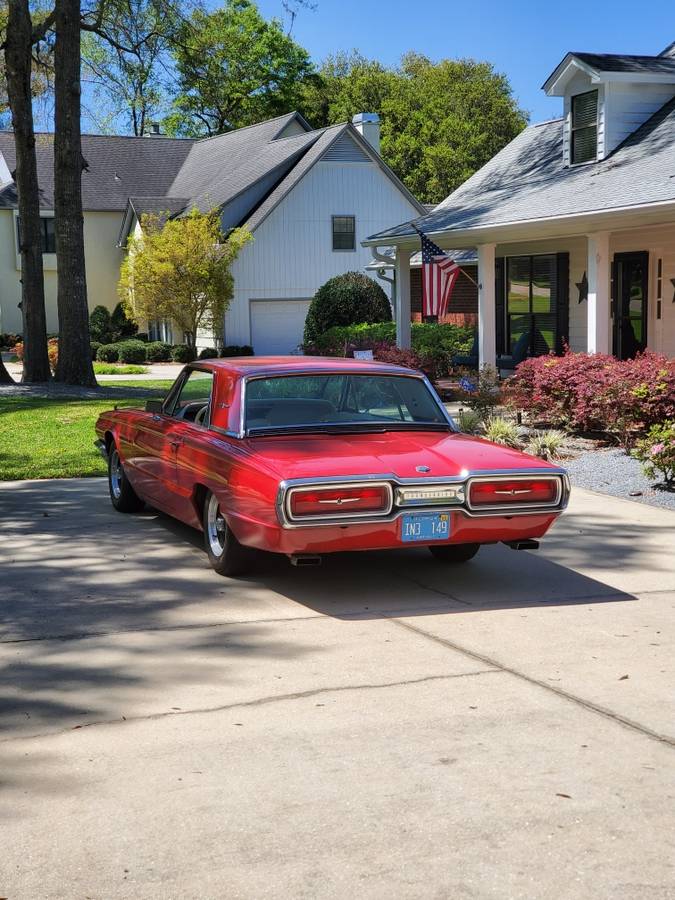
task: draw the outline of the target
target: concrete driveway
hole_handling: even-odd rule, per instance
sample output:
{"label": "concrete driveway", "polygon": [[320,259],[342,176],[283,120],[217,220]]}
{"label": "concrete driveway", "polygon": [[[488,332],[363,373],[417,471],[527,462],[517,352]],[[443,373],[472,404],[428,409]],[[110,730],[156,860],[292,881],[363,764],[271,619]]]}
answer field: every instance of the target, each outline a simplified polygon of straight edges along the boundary
{"label": "concrete driveway", "polygon": [[285,560],[268,559],[256,576],[238,582],[217,577],[208,569],[198,534],[152,512],[130,518],[110,510],[104,480],[5,483],[0,488],[0,630],[0,896],[15,900],[53,898],[634,898],[675,898],[675,514],[576,490],[570,509],[537,554],[490,547],[462,569],[445,568],[422,550],[330,557],[321,569],[292,569]]}

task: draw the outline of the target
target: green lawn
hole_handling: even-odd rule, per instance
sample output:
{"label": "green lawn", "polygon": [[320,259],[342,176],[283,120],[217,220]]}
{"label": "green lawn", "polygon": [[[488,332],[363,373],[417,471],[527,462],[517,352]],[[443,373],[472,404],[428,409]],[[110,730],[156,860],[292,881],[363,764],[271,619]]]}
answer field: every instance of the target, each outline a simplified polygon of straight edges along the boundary
{"label": "green lawn", "polygon": [[[106,471],[105,462],[93,446],[95,438],[94,425],[99,414],[115,406],[143,406],[146,398],[124,398],[120,391],[120,398],[109,399],[78,400],[45,398],[3,397],[0,389],[0,480],[14,480],[34,478],[57,478],[104,475]],[[155,396],[163,396],[173,382],[169,380],[116,382],[114,388],[127,387],[152,389]]]}

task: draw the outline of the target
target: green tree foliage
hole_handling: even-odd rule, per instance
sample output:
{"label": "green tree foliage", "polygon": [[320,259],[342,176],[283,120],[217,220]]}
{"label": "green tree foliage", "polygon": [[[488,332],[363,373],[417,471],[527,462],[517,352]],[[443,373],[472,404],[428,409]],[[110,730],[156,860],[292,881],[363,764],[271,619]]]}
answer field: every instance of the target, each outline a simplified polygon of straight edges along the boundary
{"label": "green tree foliage", "polygon": [[231,266],[242,248],[251,238],[250,232],[243,228],[235,229],[223,240],[217,211],[202,213],[195,209],[185,217],[167,221],[164,225],[158,216],[142,216],[142,235],[129,238],[129,252],[122,266],[119,287],[119,292],[128,316],[138,323],[161,318],[171,319],[185,332],[189,347],[193,352],[198,329],[221,333],[224,314],[233,296],[233,280]]}
{"label": "green tree foliage", "polygon": [[179,29],[173,51],[179,86],[173,112],[165,121],[166,130],[171,134],[212,135],[259,122],[294,109],[299,103],[302,85],[313,77],[313,66],[307,52],[286,33],[277,19],[264,20],[252,0],[227,0],[223,6],[209,13],[199,8]]}
{"label": "green tree foliage", "polygon": [[377,112],[381,119],[381,151],[384,158],[415,196],[425,202],[438,203],[487,162],[523,129],[527,116],[518,106],[506,76],[496,72],[490,63],[466,59],[446,59],[436,63],[421,54],[409,53],[402,58],[401,65],[391,70],[354,52],[330,57],[320,69],[318,79],[304,87],[303,112],[315,127],[347,120],[359,112]]}
{"label": "green tree foliage", "polygon": [[103,344],[107,344],[112,342],[112,337],[111,318],[109,310],[104,305],[97,305],[92,311],[89,319],[90,333],[91,341]]}
{"label": "green tree foliage", "polygon": [[111,336],[112,342],[120,342],[132,337],[138,333],[138,325],[133,319],[129,318],[122,302],[120,302],[114,308],[110,316]]}
{"label": "green tree foliage", "polygon": [[304,333],[304,343],[310,344],[317,340],[324,332],[335,326],[345,326],[362,323],[386,322],[392,320],[391,308],[387,297],[381,286],[369,277],[358,272],[349,272],[330,279],[320,287],[313,299],[306,317]]}

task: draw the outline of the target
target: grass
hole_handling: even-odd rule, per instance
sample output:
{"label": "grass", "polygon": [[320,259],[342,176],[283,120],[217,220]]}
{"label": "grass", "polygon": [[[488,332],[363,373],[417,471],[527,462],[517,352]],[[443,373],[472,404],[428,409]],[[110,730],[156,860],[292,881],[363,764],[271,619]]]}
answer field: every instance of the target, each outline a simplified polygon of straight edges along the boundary
{"label": "grass", "polygon": [[[105,475],[106,464],[93,445],[95,438],[94,425],[100,413],[115,406],[142,406],[147,398],[135,398],[79,400],[37,397],[3,397],[0,391],[0,480],[16,480],[38,478],[60,478]],[[169,380],[135,381],[115,382],[115,389],[122,387],[151,389],[158,396],[163,396],[173,382]]]}
{"label": "grass", "polygon": [[93,366],[95,374],[100,375],[138,375],[147,373],[147,367],[136,365],[111,364],[98,362],[94,362]]}

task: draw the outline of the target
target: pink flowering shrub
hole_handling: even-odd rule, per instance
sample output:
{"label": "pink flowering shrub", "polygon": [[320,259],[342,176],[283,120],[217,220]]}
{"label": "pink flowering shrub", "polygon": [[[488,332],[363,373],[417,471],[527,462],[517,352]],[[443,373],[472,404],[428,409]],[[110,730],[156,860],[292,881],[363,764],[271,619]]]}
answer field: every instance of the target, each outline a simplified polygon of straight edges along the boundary
{"label": "pink flowering shrub", "polygon": [[672,490],[675,486],[675,419],[660,425],[655,425],[651,427],[647,436],[638,442],[632,454],[643,463],[644,471],[648,478],[656,478],[660,476],[667,489]]}
{"label": "pink flowering shrub", "polygon": [[611,433],[623,446],[631,446],[638,436],[652,426],[675,416],[675,361],[648,351],[631,360],[620,361],[609,355],[573,353],[568,350],[562,357],[549,356],[530,358],[520,364],[506,389],[507,400],[512,406],[524,410],[533,420],[580,431],[603,431]]}

